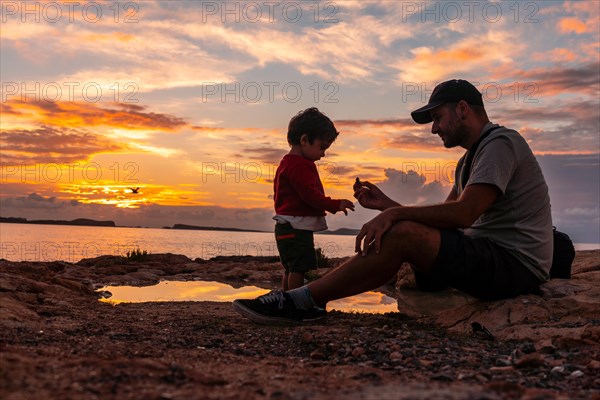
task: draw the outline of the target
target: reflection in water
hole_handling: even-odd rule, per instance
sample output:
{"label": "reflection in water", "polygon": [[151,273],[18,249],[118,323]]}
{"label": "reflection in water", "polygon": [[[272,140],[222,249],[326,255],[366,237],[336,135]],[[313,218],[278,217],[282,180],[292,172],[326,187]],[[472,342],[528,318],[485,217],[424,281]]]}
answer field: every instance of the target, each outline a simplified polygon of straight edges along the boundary
{"label": "reflection in water", "polygon": [[[103,291],[108,291],[112,293],[112,297],[100,301],[116,304],[124,302],[178,301],[206,301],[229,302],[239,298],[253,298],[265,294],[268,290],[253,286],[247,286],[236,289],[228,285],[216,282],[196,281],[187,282],[171,281],[163,281],[156,285],[143,287],[123,286],[108,286],[98,290]],[[369,292],[328,303],[327,310],[331,310],[376,313],[394,312],[398,311],[396,300],[379,292]]]}

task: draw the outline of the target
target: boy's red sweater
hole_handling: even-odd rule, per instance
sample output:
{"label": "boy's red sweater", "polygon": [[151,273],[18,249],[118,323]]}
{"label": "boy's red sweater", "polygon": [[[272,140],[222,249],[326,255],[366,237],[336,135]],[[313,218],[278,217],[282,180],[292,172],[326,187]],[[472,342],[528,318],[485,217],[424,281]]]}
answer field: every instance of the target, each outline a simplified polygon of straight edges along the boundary
{"label": "boy's red sweater", "polygon": [[323,216],[327,214],[323,211],[328,211],[334,213],[338,211],[341,201],[332,199],[325,196],[324,191],[315,163],[301,156],[292,154],[288,154],[283,157],[277,170],[274,181],[274,192],[275,210],[277,215],[304,216]]}

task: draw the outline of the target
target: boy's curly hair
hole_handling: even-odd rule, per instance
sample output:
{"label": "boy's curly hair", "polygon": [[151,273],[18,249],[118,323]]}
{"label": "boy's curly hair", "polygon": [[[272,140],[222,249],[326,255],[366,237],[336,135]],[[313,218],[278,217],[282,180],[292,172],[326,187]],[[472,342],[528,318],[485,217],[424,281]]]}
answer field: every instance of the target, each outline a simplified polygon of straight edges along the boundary
{"label": "boy's curly hair", "polygon": [[331,120],[324,114],[314,107],[311,107],[296,114],[290,121],[288,127],[287,140],[290,145],[296,144],[300,144],[300,140],[303,134],[307,134],[310,145],[312,144],[316,138],[329,142],[333,142],[339,134]]}

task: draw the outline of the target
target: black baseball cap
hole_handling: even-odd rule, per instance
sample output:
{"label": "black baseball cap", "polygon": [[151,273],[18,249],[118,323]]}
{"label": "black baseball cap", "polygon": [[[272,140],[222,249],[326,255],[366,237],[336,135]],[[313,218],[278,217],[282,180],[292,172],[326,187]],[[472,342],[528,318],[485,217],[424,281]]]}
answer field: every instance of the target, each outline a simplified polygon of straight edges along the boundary
{"label": "black baseball cap", "polygon": [[411,112],[411,116],[416,123],[423,124],[433,122],[429,111],[445,103],[457,102],[464,100],[469,104],[483,106],[482,94],[468,81],[460,79],[448,80],[437,85],[434,89],[427,105]]}

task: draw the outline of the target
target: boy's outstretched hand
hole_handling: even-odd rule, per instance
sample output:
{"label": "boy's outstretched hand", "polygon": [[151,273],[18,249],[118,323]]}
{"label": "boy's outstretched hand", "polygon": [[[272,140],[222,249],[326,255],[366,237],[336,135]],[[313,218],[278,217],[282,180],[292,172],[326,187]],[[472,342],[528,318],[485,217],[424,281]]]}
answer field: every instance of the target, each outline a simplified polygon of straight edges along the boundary
{"label": "boy's outstretched hand", "polygon": [[355,207],[354,208],[354,204],[352,201],[344,199],[340,200],[340,205],[338,211],[343,211],[345,215],[348,215],[347,209],[354,211]]}

